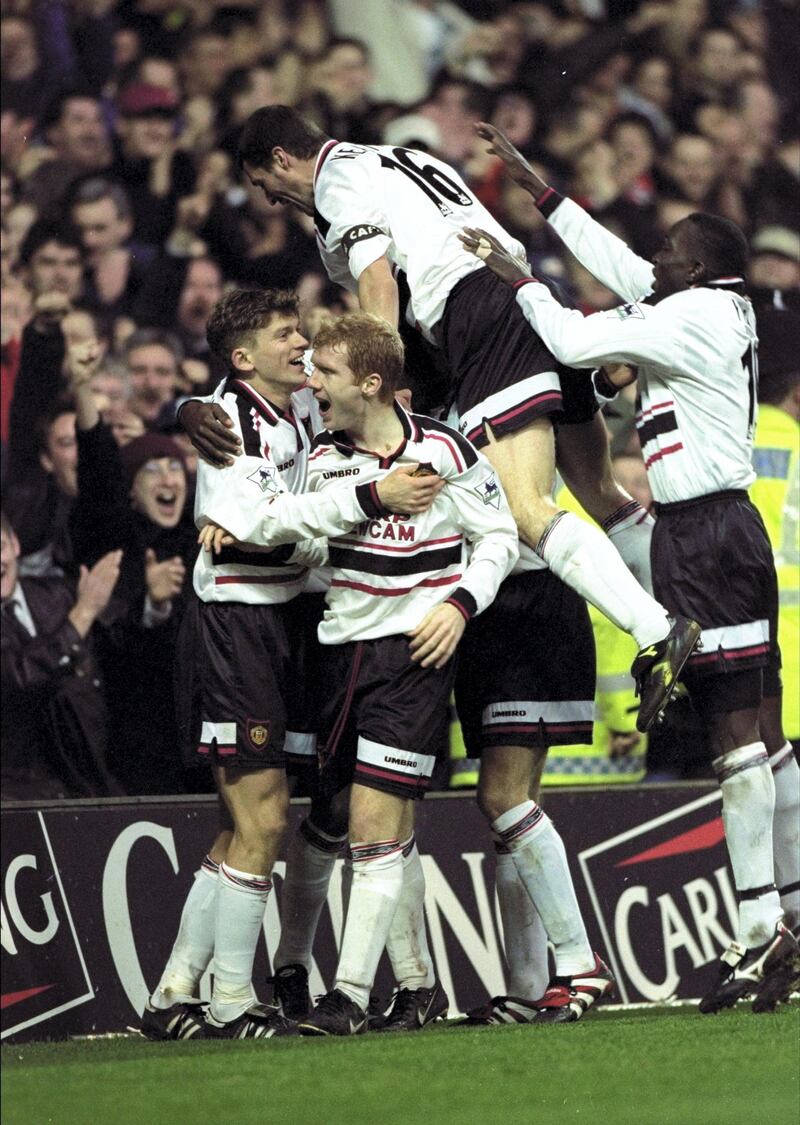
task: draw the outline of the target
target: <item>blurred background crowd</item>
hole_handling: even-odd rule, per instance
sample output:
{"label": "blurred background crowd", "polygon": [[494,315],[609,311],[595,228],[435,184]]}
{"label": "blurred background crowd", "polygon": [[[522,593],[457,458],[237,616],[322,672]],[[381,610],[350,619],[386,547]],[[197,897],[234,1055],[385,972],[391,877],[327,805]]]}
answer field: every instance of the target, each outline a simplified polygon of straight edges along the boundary
{"label": "blurred background crowd", "polygon": [[[323,316],[349,308],[352,297],[326,281],[316,252],[311,219],[281,205],[271,206],[235,173],[236,139],[250,112],[267,103],[295,104],[337,140],[423,147],[457,167],[486,206],[526,247],[534,271],[559,283],[566,299],[586,312],[613,307],[618,301],[571,258],[473,130],[484,119],[501,127],[550,183],[573,197],[648,258],[672,223],[695,210],[715,211],[740,223],[751,241],[750,288],[760,316],[763,400],[797,419],[798,311],[800,304],[800,87],[800,3],[789,0],[239,0],[1,0],[2,86],[0,216],[2,227],[2,580],[3,678],[2,771],[6,799],[188,792],[209,789],[209,779],[182,769],[173,714],[172,669],[182,602],[190,592],[195,538],[191,517],[194,458],[174,419],[180,397],[212,388],[222,373],[204,338],[208,313],[227,285],[297,287],[309,339]],[[621,477],[647,503],[646,484],[633,428],[632,396],[608,417]],[[607,757],[624,757],[632,745],[630,715],[627,731],[607,730]],[[86,367],[84,344],[97,341],[97,361]]]}

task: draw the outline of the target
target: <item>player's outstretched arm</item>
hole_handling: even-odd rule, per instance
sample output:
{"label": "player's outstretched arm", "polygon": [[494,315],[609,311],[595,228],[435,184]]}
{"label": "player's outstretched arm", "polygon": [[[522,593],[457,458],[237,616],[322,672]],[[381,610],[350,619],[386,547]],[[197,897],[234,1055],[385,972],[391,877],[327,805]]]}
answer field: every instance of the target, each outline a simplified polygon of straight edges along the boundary
{"label": "player's outstretched arm", "polygon": [[[415,476],[416,465],[400,466],[381,481],[355,485],[344,483],[332,488],[296,494],[283,491],[275,467],[258,458],[244,456],[217,473],[198,474],[198,496],[195,515],[198,528],[213,524],[238,542],[270,547],[343,534],[365,520],[383,518],[390,513],[419,514],[430,506],[444,482],[438,476]],[[229,545],[223,538],[219,545]]]}
{"label": "player's outstretched arm", "polygon": [[548,190],[548,185],[536,172],[503,132],[489,123],[481,122],[475,126],[477,134],[489,143],[488,151],[503,161],[511,179],[526,190],[536,199]]}
{"label": "player's outstretched arm", "polygon": [[490,144],[489,152],[503,160],[512,179],[532,195],[539,209],[573,254],[595,277],[626,301],[640,300],[652,291],[653,279],[652,265],[631,251],[623,241],[608,231],[572,200],[564,199],[537,174],[500,129],[483,122],[476,126],[477,133]]}

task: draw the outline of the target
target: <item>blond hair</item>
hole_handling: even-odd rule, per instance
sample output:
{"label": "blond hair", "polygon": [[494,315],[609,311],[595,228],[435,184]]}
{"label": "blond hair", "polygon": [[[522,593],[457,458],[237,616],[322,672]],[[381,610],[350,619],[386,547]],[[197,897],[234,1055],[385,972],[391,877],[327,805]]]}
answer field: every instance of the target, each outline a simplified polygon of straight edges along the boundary
{"label": "blond hair", "polygon": [[405,354],[403,342],[398,331],[382,319],[369,313],[359,312],[324,321],[315,335],[313,345],[315,350],[324,347],[346,346],[348,366],[359,381],[374,373],[381,375],[382,383],[379,399],[384,402],[392,400],[397,389],[404,385],[402,380]]}

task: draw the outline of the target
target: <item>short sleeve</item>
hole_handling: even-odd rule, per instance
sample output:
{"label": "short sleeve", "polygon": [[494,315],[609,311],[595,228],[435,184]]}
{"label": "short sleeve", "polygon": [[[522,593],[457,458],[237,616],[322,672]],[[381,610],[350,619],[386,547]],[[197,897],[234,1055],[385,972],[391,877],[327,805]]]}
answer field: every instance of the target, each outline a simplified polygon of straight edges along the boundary
{"label": "short sleeve", "polygon": [[378,155],[370,150],[343,146],[341,155],[335,151],[327,160],[321,172],[315,191],[316,222],[327,251],[332,254],[338,249],[344,253],[352,276],[357,280],[367,267],[386,254],[392,240],[387,219],[381,207],[380,163]]}

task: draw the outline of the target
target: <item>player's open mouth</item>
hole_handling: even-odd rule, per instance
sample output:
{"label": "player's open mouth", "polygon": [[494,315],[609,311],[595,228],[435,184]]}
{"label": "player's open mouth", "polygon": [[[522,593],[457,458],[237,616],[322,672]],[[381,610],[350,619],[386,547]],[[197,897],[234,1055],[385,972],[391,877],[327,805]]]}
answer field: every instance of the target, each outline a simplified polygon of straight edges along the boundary
{"label": "player's open mouth", "polygon": [[303,360],[303,355],[302,353],[294,359],[289,361],[289,365],[298,368],[302,369],[304,365]]}
{"label": "player's open mouth", "polygon": [[321,415],[323,418],[330,412],[331,406],[330,400],[315,396],[320,410]]}

